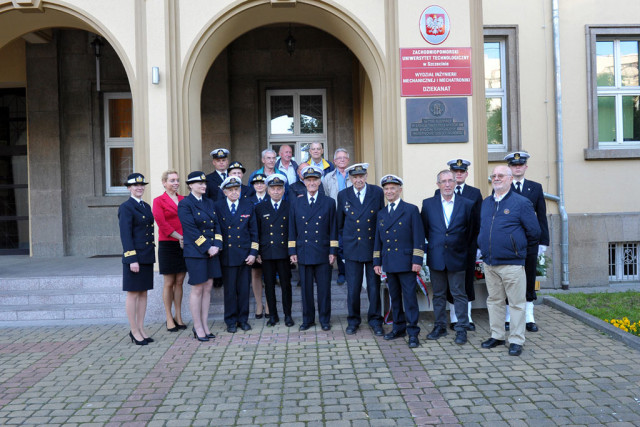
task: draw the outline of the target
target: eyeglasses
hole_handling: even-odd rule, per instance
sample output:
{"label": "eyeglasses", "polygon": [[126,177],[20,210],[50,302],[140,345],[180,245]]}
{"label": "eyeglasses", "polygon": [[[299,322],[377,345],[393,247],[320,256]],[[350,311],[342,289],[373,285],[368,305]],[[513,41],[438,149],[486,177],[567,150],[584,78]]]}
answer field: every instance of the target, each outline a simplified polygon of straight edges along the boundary
{"label": "eyeglasses", "polygon": [[496,179],[496,178],[500,180],[501,180],[507,177],[512,177],[512,175],[498,174],[493,174],[489,176],[492,181]]}

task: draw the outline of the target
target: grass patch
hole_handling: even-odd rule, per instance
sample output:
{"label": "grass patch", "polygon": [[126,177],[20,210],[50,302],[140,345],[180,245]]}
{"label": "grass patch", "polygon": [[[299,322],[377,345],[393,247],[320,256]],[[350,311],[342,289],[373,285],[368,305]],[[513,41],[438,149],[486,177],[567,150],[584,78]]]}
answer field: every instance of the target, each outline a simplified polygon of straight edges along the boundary
{"label": "grass patch", "polygon": [[[640,292],[634,291],[624,291],[626,292],[606,293],[572,293],[552,294],[550,295],[581,310],[601,319],[609,322],[621,329],[631,332],[637,335],[636,328],[631,329],[630,326],[634,324],[640,327]],[[624,318],[629,319],[625,322],[613,322],[616,320],[622,321]]]}

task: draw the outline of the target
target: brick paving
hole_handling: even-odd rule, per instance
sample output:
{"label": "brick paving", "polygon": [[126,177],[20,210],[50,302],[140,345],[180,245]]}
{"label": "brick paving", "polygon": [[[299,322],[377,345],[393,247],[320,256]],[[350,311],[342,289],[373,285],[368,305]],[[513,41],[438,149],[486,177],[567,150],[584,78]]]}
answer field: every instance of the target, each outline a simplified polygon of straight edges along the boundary
{"label": "brick paving", "polygon": [[280,325],[268,329],[262,320],[252,320],[253,330],[232,335],[223,331],[223,322],[215,321],[212,331],[219,336],[211,343],[197,343],[187,331],[168,333],[160,323],[147,327],[157,341],[145,347],[131,345],[124,325],[99,325],[0,329],[0,425],[122,425],[181,426],[204,425],[379,426],[444,425],[640,425],[640,353],[548,306],[537,306],[536,317],[542,331],[528,334],[522,357],[509,357],[506,346],[486,351],[479,346],[489,335],[486,310],[473,312],[478,331],[469,333],[468,345],[455,346],[453,332],[435,342],[423,339],[433,326],[431,314],[423,314],[420,321],[422,347],[412,350],[403,339],[388,342],[374,336],[364,324],[356,335],[345,335],[346,316],[334,316],[332,331],[311,330],[303,332]]}

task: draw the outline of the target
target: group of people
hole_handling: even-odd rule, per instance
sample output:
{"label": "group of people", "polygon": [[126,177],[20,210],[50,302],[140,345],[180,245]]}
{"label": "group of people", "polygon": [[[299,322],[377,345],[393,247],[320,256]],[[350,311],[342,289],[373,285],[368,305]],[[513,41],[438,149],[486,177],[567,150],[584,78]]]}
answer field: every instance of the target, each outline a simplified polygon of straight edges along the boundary
{"label": "group of people", "polygon": [[[207,321],[212,286],[223,286],[226,331],[250,330],[249,317],[250,288],[256,300],[255,318],[266,317],[268,327],[279,323],[275,283],[280,282],[282,310],[286,326],[293,327],[291,269],[299,267],[303,317],[299,329],[303,332],[316,324],[315,296],[317,292],[318,318],[322,330],[331,330],[331,276],[334,262],[338,268],[338,283],[347,285],[348,324],[345,333],[356,334],[361,325],[360,294],[364,285],[369,301],[367,322],[374,334],[388,340],[408,336],[408,346],[419,347],[418,306],[416,295],[416,275],[422,267],[425,250],[433,288],[434,329],[425,337],[432,341],[447,335],[447,323],[456,333],[455,344],[466,344],[468,331],[476,330],[471,317],[476,259],[481,257],[485,265],[491,336],[481,347],[492,348],[505,343],[506,329],[509,333],[509,355],[521,355],[525,331],[538,331],[533,314],[536,260],[549,244],[545,205],[541,185],[524,178],[528,154],[522,151],[506,155],[507,165],[497,166],[491,176],[493,193],[483,201],[480,191],[466,183],[470,161],[455,158],[436,177],[437,188],[434,196],[423,201],[421,209],[402,200],[403,179],[390,173],[381,178],[379,186],[367,183],[368,163],[351,164],[347,149],[335,150],[333,162],[324,159],[322,143],[309,146],[310,160],[297,166],[290,145],[281,145],[278,155],[271,149],[262,151],[262,167],[250,174],[248,187],[241,182],[246,170],[240,162],[229,163],[229,150],[222,148],[211,151],[214,171],[207,175],[199,171],[190,172],[186,181],[191,193],[186,197],[178,196],[179,179],[177,171],[166,171],[161,178],[166,192],[154,200],[153,210],[141,200],[147,183],[141,173],[130,174],[126,183],[132,197],[120,206],[119,214],[123,253],[123,289],[127,291],[126,308],[131,328],[130,339],[140,346],[154,341],[143,328],[147,291],[153,287],[154,239],[154,218],[158,225],[160,273],[164,275],[164,297],[169,332],[185,328],[180,311],[184,273],[189,272],[190,300],[194,338],[204,342],[214,338]],[[384,332],[380,289],[381,277],[386,277],[392,308],[393,328]],[[447,301],[451,304],[449,323],[446,315]],[[263,279],[266,305],[262,303]]]}

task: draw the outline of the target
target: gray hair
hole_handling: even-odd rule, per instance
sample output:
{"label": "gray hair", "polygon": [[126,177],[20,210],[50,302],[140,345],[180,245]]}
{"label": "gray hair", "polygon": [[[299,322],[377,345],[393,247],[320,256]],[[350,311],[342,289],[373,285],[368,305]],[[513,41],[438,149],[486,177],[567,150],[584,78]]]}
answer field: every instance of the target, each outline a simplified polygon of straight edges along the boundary
{"label": "gray hair", "polygon": [[441,176],[446,173],[451,174],[453,178],[454,175],[452,171],[448,169],[444,169],[446,170],[441,170],[437,175],[437,183],[440,183],[441,181]]}
{"label": "gray hair", "polygon": [[339,148],[335,150],[334,155],[334,159],[337,157],[338,153],[343,152],[346,154],[349,159],[350,157],[350,156],[347,150],[343,148]]}
{"label": "gray hair", "polygon": [[275,157],[276,156],[277,156],[276,152],[272,149],[266,148],[268,149],[263,150],[261,154],[261,158],[265,159],[264,158],[267,153],[273,153]]}

